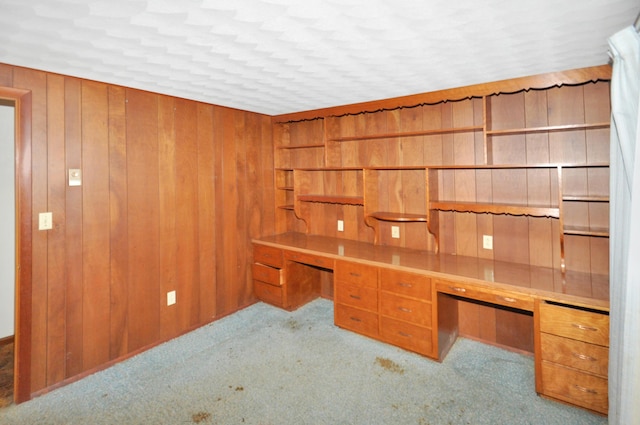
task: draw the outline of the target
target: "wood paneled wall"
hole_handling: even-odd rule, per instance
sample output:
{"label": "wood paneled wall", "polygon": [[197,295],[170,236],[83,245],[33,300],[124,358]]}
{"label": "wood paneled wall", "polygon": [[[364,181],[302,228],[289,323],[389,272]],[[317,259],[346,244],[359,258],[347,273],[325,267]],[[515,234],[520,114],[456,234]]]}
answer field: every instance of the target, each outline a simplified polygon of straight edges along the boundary
{"label": "wood paneled wall", "polygon": [[[155,345],[255,302],[250,273],[250,238],[275,232],[271,118],[267,116],[60,75],[0,64],[0,86],[27,90],[31,93],[32,111],[31,136],[31,235],[21,233],[24,247],[30,245],[30,255],[21,266],[31,268],[31,364],[30,395]],[[38,231],[38,212],[53,212],[53,230]],[[82,169],[82,186],[67,186],[68,168]],[[166,306],[166,292],[176,290],[177,304]]]}

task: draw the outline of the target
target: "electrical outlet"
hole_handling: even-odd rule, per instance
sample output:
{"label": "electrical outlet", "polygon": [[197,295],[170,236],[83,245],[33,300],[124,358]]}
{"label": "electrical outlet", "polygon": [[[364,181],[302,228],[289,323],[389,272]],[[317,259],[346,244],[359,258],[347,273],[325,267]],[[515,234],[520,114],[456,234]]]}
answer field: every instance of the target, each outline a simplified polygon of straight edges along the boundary
{"label": "electrical outlet", "polygon": [[399,226],[391,226],[392,239],[393,238],[400,238],[400,230]]}
{"label": "electrical outlet", "polygon": [[483,235],[483,248],[488,250],[492,250],[493,248],[493,237],[490,235]]}
{"label": "electrical outlet", "polygon": [[167,293],[167,306],[170,306],[176,303],[176,291],[174,290]]}
{"label": "electrical outlet", "polygon": [[344,230],[344,221],[342,220],[338,220],[337,223],[337,229],[339,232],[343,232]]}
{"label": "electrical outlet", "polygon": [[52,229],[52,212],[42,212],[44,213],[39,213],[39,230],[48,230]]}

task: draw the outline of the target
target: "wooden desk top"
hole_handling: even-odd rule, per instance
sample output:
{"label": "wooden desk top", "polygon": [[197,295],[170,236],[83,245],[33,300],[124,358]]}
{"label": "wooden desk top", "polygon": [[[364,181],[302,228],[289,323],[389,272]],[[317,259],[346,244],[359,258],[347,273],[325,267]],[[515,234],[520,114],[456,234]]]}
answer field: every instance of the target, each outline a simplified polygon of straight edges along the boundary
{"label": "wooden desk top", "polygon": [[553,301],[569,303],[609,311],[609,277],[605,275],[598,275],[567,270],[564,275],[557,269],[446,254],[435,254],[431,252],[379,245],[344,239],[298,233],[285,233],[253,240],[254,243],[336,259],[340,259],[418,273],[423,273],[432,277],[458,281],[484,287],[513,291],[540,297]]}

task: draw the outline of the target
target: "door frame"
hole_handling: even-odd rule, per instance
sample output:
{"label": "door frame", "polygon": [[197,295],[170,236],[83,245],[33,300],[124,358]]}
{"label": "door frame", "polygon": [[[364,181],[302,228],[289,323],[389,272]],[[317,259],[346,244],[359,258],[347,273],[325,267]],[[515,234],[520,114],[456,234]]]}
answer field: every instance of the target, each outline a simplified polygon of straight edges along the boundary
{"label": "door frame", "polygon": [[14,382],[14,400],[16,404],[29,400],[31,396],[31,349],[32,305],[32,240],[31,137],[32,103],[31,91],[0,86],[0,98],[14,101],[15,136],[14,134],[15,154],[15,268],[15,330],[14,345],[15,349]]}

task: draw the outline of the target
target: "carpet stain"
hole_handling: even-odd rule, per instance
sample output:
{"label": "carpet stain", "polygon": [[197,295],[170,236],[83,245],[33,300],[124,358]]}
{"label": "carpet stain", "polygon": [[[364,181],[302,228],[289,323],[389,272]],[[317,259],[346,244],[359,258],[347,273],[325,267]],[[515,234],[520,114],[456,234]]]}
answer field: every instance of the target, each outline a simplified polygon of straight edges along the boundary
{"label": "carpet stain", "polygon": [[207,422],[211,419],[211,414],[207,412],[201,411],[203,412],[199,412],[192,415],[192,422],[198,424],[198,423]]}
{"label": "carpet stain", "polygon": [[294,319],[289,319],[286,324],[292,330],[299,330],[301,327],[299,323]]}
{"label": "carpet stain", "polygon": [[375,362],[381,367],[391,372],[400,374],[404,374],[405,370],[399,365],[391,360],[386,358],[376,357],[376,358]]}

